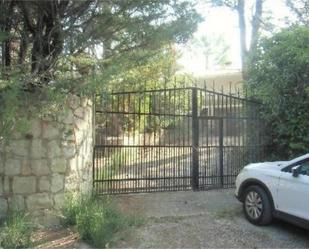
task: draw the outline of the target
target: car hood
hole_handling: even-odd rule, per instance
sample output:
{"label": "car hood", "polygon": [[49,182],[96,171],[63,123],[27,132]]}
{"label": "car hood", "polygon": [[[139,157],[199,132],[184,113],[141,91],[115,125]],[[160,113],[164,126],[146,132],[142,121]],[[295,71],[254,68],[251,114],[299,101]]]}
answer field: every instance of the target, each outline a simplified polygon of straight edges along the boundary
{"label": "car hood", "polygon": [[253,163],[246,166],[245,167],[245,168],[250,169],[269,169],[276,170],[280,171],[284,166],[286,166],[289,161],[277,161],[275,162],[269,162]]}

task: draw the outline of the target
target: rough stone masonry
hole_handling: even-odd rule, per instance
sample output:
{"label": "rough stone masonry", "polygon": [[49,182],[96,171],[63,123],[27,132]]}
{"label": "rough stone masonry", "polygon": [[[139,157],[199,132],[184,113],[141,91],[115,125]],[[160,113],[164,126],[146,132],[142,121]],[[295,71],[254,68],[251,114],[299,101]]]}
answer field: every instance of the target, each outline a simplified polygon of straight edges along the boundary
{"label": "rough stone masonry", "polygon": [[70,96],[67,110],[58,116],[56,120],[43,120],[35,119],[31,121],[31,130],[25,135],[15,134],[8,145],[0,145],[0,218],[12,211],[24,211],[30,213],[39,224],[48,225],[58,224],[59,220],[60,209],[62,206],[67,192],[77,192],[90,193],[92,185],[93,117],[92,102],[88,99],[75,96]]}

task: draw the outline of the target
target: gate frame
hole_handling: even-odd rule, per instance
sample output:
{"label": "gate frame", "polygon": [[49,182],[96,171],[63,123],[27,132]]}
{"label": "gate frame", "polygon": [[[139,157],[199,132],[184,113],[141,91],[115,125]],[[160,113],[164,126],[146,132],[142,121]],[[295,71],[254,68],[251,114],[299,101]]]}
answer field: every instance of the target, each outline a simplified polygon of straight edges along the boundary
{"label": "gate frame", "polygon": [[[218,133],[219,143],[218,147],[219,151],[219,175],[216,176],[220,178],[220,186],[222,189],[225,185],[224,180],[225,179],[224,170],[224,119],[229,119],[228,117],[212,116],[203,116],[199,115],[199,100],[198,95],[199,91],[209,94],[217,95],[222,97],[222,106],[223,104],[223,97],[236,99],[240,101],[244,101],[247,103],[251,102],[260,105],[260,103],[244,98],[239,97],[218,92],[212,91],[205,89],[197,87],[187,87],[183,88],[172,88],[151,90],[139,91],[134,91],[111,93],[114,94],[138,94],[145,93],[181,90],[190,90],[192,95],[191,96],[191,115],[186,116],[192,118],[191,137],[191,158],[192,162],[191,166],[191,190],[196,191],[202,190],[199,183],[200,177],[200,151],[199,153],[200,143],[199,139],[200,131],[199,122],[204,119],[209,120],[218,120]],[[96,148],[101,148],[105,145],[97,145],[95,141],[94,145],[93,160],[93,187],[95,188],[97,182],[111,181],[112,180],[98,180],[94,178],[96,177],[95,170],[96,152]],[[94,106],[95,115],[97,113],[102,113],[102,111],[98,111]],[[111,190],[108,194],[115,194]],[[144,192],[146,191],[138,191],[132,193]],[[214,103],[212,107],[216,107]],[[165,147],[159,145],[157,147]],[[179,146],[182,147],[188,147],[186,146]],[[139,114],[138,112],[133,114]],[[162,190],[164,191],[168,191],[170,190]],[[127,193],[125,192],[119,192],[122,193]],[[157,191],[162,191],[161,189]],[[162,114],[162,116],[166,114]]]}
{"label": "gate frame", "polygon": [[192,92],[192,166],[191,168],[192,172],[191,185],[193,190],[198,190],[199,188],[199,127],[198,106],[198,102],[197,89],[193,89]]}

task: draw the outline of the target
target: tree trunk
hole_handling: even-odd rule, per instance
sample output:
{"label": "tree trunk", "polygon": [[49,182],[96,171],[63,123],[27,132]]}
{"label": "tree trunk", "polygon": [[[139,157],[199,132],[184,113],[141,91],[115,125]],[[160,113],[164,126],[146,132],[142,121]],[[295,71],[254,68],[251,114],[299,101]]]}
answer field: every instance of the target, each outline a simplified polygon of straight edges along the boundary
{"label": "tree trunk", "polygon": [[13,2],[2,2],[1,7],[1,31],[4,31],[4,33],[7,37],[4,42],[3,40],[2,49],[2,63],[3,67],[9,68],[11,65],[11,39],[10,34],[12,27],[12,21],[11,17],[13,13],[13,6],[14,6]]}
{"label": "tree trunk", "polygon": [[261,26],[261,22],[263,7],[263,0],[256,0],[255,9],[255,13],[252,20],[252,30],[251,39],[250,50],[254,50],[257,46],[259,34],[260,26]]}
{"label": "tree trunk", "polygon": [[21,65],[24,63],[26,57],[28,46],[28,41],[29,37],[28,36],[28,32],[26,31],[24,31],[21,36],[20,47],[18,57],[18,64]]}
{"label": "tree trunk", "polygon": [[252,25],[251,42],[249,48],[247,46],[246,37],[247,33],[245,15],[245,0],[238,0],[237,10],[239,19],[240,39],[241,55],[241,59],[242,69],[243,79],[245,80],[248,78],[247,73],[248,54],[253,50],[255,50],[257,46],[261,22],[263,7],[263,1],[265,0],[256,0],[255,3],[255,11],[252,20]]}
{"label": "tree trunk", "polygon": [[60,22],[58,13],[56,11],[55,2],[41,2],[39,6],[39,10],[41,10],[36,22],[36,26],[32,33],[33,35],[32,63],[32,73],[42,76],[42,83],[48,83],[50,79],[49,78],[49,72],[59,54],[62,52],[63,46],[63,30]]}
{"label": "tree trunk", "polygon": [[241,56],[241,60],[243,75],[244,80],[246,77],[246,73],[247,69],[246,64],[247,56],[248,52],[246,42],[246,31],[245,12],[245,1],[243,0],[239,0],[238,2],[237,9],[239,21],[239,26],[240,34],[239,32],[240,38],[240,42]]}

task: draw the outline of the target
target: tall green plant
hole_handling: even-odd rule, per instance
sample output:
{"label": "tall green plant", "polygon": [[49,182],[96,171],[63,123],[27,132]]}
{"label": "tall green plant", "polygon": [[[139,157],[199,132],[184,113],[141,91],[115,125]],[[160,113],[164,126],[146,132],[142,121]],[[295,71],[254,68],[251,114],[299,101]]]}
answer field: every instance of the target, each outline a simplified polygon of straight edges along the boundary
{"label": "tall green plant", "polygon": [[271,138],[271,143],[268,149],[273,155],[282,159],[291,157],[308,152],[309,148],[309,49],[309,27],[293,27],[282,31],[270,38],[263,39],[259,45],[258,49],[251,55],[249,71],[250,79],[247,83],[247,86],[254,97],[263,102],[264,106],[262,113],[268,125],[268,134]]}
{"label": "tall green plant", "polygon": [[142,218],[127,216],[120,212],[115,205],[108,199],[101,200],[97,198],[76,195],[78,196],[68,196],[67,200],[63,208],[63,224],[69,226],[75,226],[81,239],[87,242],[97,248],[104,248],[115,239],[117,233],[132,226],[138,225],[142,223]]}
{"label": "tall green plant", "polygon": [[7,249],[15,248],[27,248],[31,247],[31,236],[34,229],[33,225],[30,221],[29,217],[23,214],[12,214],[1,224],[0,229],[0,248],[9,248]]}

